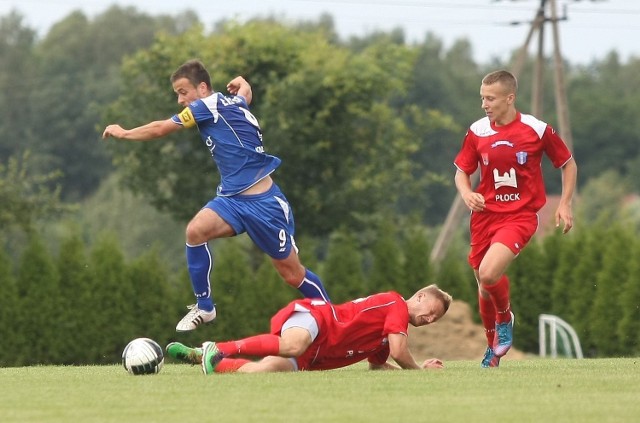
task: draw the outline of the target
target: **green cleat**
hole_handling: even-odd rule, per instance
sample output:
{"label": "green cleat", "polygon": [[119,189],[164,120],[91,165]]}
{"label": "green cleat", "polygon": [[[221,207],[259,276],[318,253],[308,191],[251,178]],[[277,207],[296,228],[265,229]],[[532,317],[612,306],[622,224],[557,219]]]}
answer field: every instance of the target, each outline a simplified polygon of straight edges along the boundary
{"label": "green cleat", "polygon": [[181,343],[177,342],[171,342],[165,348],[168,356],[181,362],[188,363],[193,365],[200,364],[202,359],[202,348],[191,348]]}
{"label": "green cleat", "polygon": [[202,346],[202,369],[204,374],[207,375],[213,374],[217,365],[224,357],[223,353],[219,351],[215,343],[216,342],[205,342]]}

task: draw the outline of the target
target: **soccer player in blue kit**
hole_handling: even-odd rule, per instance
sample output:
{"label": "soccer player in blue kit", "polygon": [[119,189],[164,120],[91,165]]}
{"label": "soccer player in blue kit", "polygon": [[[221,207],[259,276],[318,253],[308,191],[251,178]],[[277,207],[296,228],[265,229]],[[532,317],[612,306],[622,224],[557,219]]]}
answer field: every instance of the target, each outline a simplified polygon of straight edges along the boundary
{"label": "soccer player in blue kit", "polygon": [[185,107],[182,111],[168,119],[155,121],[132,129],[125,129],[116,124],[106,126],[102,138],[110,137],[133,141],[147,141],[165,136],[183,128],[197,127],[204,143],[216,163],[220,176],[217,195],[194,216],[186,227],[186,258],[194,294],[197,302],[177,325],[176,330],[181,332],[194,330],[200,324],[213,321],[216,316],[215,303],[211,292],[210,273],[214,264],[207,241],[214,239],[233,236],[246,232],[256,245],[269,256],[280,275],[288,284],[296,288],[307,298],[321,298],[329,302],[327,293],[319,277],[301,264],[294,238],[294,220],[292,211],[286,198],[271,178],[271,174],[281,163],[279,158],[265,153],[259,123],[249,109],[252,98],[251,85],[240,75],[227,84],[230,97],[212,90],[209,72],[199,60],[190,60],[179,67],[170,78],[178,103]]}

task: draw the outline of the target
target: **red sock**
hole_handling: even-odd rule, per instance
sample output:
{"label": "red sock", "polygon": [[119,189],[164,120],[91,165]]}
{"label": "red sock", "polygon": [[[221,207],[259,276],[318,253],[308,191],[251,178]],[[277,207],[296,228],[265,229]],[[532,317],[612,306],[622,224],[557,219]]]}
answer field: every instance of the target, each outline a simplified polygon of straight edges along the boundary
{"label": "red sock", "polygon": [[479,312],[485,331],[485,335],[487,339],[489,346],[492,346],[494,342],[495,331],[496,313],[493,303],[490,298],[484,298],[480,292],[478,292],[478,296]]}
{"label": "red sock", "polygon": [[509,280],[505,274],[493,285],[483,285],[484,289],[489,292],[496,311],[496,319],[497,323],[502,323],[509,322],[511,319],[510,310],[511,312],[510,303],[510,298],[509,289],[510,285]]}
{"label": "red sock", "polygon": [[279,352],[279,339],[278,335],[264,334],[242,339],[243,340],[216,343],[217,348],[226,356],[241,355],[246,355],[260,357],[271,356],[269,355],[277,356]]}
{"label": "red sock", "polygon": [[238,371],[239,368],[252,361],[246,359],[242,359],[224,358],[216,365],[215,370],[216,373],[230,373]]}

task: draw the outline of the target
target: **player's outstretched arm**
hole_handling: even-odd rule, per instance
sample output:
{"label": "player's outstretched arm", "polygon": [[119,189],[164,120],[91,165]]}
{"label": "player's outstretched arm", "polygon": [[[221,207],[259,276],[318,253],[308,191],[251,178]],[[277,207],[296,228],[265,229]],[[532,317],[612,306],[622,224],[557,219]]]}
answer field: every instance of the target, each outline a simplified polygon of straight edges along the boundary
{"label": "player's outstretched arm", "polygon": [[[436,358],[432,358],[424,361],[421,366],[422,369],[440,369],[444,368],[444,364],[442,360]],[[383,364],[376,364],[369,362],[369,370],[402,370],[402,368],[394,365],[391,363],[387,362]]]}
{"label": "player's outstretched arm", "polygon": [[408,347],[408,339],[406,335],[399,333],[397,334],[389,334],[388,338],[390,351],[390,355],[399,366],[403,369],[423,369],[414,359]]}
{"label": "player's outstretched arm", "polygon": [[119,139],[138,141],[145,141],[162,137],[179,130],[182,126],[177,124],[170,119],[159,121],[154,121],[142,126],[131,129],[126,129],[116,124],[108,125],[103,132],[102,137],[104,139],[111,137]]}
{"label": "player's outstretched arm", "polygon": [[401,368],[392,364],[387,362],[388,363],[380,364],[369,363],[369,369],[372,370],[401,370]]}

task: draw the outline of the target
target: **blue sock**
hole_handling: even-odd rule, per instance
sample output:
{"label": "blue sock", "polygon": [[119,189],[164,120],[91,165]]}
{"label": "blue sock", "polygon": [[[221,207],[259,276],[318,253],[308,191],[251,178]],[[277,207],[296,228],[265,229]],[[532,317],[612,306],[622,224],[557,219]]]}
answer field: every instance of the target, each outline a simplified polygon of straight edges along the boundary
{"label": "blue sock", "polygon": [[210,272],[213,266],[213,261],[207,243],[195,246],[186,245],[186,253],[187,265],[194,293],[196,297],[198,308],[207,311],[212,311],[214,307],[209,278]]}
{"label": "blue sock", "polygon": [[315,298],[322,299],[327,302],[331,302],[330,301],[329,297],[319,277],[308,269],[306,269],[305,276],[301,283],[297,289],[303,294],[305,298]]}

